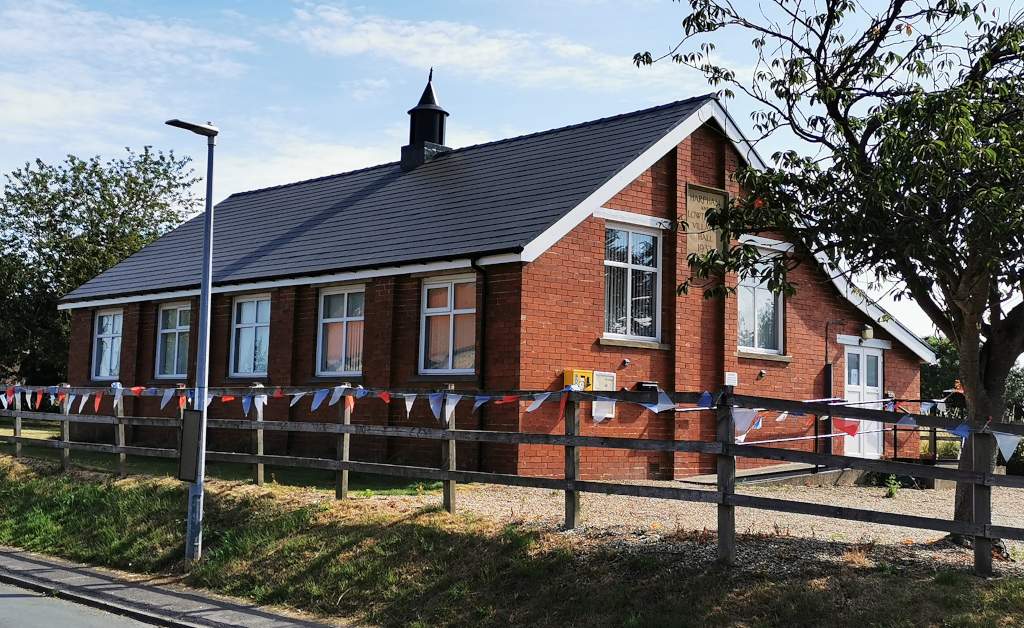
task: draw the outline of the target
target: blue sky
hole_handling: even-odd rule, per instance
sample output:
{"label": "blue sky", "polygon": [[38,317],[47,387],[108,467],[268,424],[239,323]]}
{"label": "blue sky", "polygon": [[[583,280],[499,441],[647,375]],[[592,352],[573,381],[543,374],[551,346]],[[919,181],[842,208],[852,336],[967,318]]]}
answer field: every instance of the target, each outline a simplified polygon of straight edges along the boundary
{"label": "blue sky", "polygon": [[[199,172],[206,166],[202,139],[162,125],[168,117],[212,121],[223,129],[218,143],[215,200],[235,192],[334,173],[397,159],[408,132],[406,110],[416,103],[431,65],[440,102],[449,111],[448,144],[463,146],[630,111],[711,91],[701,76],[671,63],[638,70],[630,62],[636,50],[664,51],[679,38],[686,5],[666,0],[463,0],[379,3],[258,1],[86,2],[0,0],[0,118],[5,136],[0,145],[0,171],[7,172],[36,157],[56,162],[66,154],[115,156],[125,147],[152,146],[194,156]],[[741,71],[753,60],[748,42],[718,41],[720,59]],[[894,313],[921,334],[931,327],[914,308],[896,303]],[[749,104],[734,100],[728,105],[741,126],[748,122]],[[786,138],[776,138],[757,147],[765,157],[783,146]]]}

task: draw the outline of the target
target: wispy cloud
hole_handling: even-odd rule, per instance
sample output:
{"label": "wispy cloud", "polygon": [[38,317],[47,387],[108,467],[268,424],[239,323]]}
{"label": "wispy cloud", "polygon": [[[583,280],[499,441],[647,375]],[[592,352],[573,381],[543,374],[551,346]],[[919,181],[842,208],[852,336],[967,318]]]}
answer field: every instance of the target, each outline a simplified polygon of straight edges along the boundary
{"label": "wispy cloud", "polygon": [[356,56],[381,58],[410,67],[419,67],[429,64],[482,80],[507,82],[511,86],[582,89],[597,91],[622,90],[643,86],[649,89],[670,88],[680,92],[706,86],[702,78],[681,68],[663,65],[641,70],[634,67],[630,55],[609,53],[562,37],[547,34],[500,29],[489,30],[467,23],[438,20],[413,21],[354,11],[344,7],[325,4],[309,4],[296,9],[292,22],[280,30],[279,34],[291,41],[298,41],[316,52],[345,57]]}
{"label": "wispy cloud", "polygon": [[355,100],[361,102],[370,101],[380,97],[384,93],[391,87],[391,82],[385,78],[363,78],[358,80],[346,81],[342,84],[342,88]]}
{"label": "wispy cloud", "polygon": [[77,5],[57,0],[42,0],[30,3],[9,2],[0,6],[0,56],[6,58],[43,59],[56,66],[58,61],[69,60],[80,63],[86,60],[91,67],[112,65],[124,72],[159,69],[164,72],[173,72],[175,68],[187,67],[189,72],[200,72],[223,76],[236,76],[246,67],[233,56],[238,53],[255,51],[255,45],[243,38],[213,33],[176,20],[149,20],[125,17],[84,9]]}

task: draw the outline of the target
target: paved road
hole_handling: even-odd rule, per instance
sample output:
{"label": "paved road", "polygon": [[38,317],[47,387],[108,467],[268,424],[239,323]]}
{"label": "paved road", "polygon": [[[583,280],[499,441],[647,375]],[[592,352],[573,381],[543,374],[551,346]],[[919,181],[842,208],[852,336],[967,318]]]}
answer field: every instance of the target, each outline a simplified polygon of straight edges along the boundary
{"label": "paved road", "polygon": [[0,583],[0,628],[135,628],[149,626],[137,621],[59,599]]}

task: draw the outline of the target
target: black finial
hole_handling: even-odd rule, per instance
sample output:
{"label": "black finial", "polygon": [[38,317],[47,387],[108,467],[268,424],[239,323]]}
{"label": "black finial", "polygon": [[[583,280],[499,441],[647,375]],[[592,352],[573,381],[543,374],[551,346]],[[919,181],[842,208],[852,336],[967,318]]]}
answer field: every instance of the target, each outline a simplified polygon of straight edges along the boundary
{"label": "black finial", "polygon": [[432,82],[432,78],[433,68],[431,67],[429,71],[428,78],[428,83],[431,82]]}

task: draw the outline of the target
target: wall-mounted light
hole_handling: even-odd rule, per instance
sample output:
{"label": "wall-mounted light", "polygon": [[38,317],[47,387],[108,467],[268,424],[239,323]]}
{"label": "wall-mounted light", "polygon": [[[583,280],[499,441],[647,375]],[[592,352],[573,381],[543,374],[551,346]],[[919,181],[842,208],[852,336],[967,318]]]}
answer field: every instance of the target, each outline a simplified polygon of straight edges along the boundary
{"label": "wall-mounted light", "polygon": [[868,324],[863,324],[861,331],[861,340],[870,340],[874,338],[874,330],[872,326]]}

